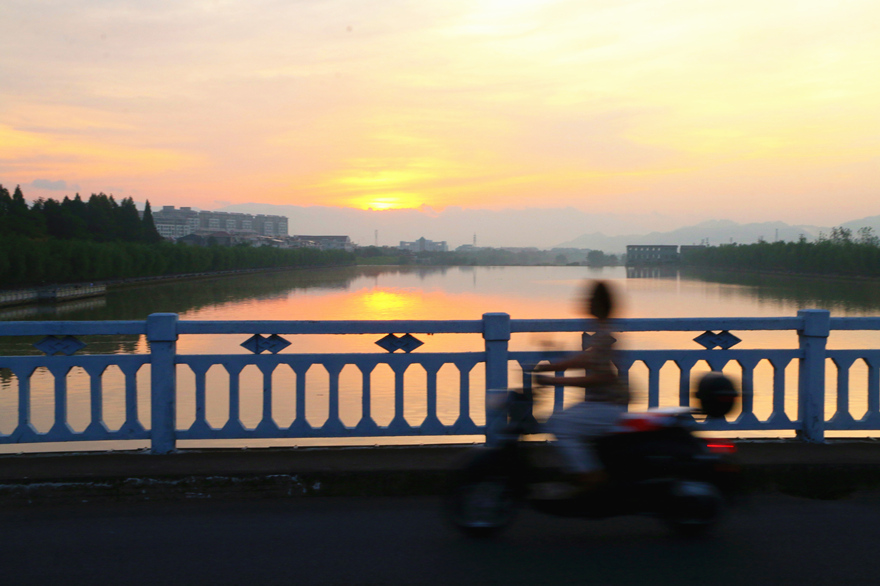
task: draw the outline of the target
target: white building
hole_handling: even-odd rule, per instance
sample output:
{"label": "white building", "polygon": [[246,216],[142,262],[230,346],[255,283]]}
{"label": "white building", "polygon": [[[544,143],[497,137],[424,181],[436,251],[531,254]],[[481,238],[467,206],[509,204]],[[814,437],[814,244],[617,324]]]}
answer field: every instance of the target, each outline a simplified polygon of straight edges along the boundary
{"label": "white building", "polygon": [[409,242],[401,241],[399,245],[399,249],[414,252],[444,252],[448,251],[448,247],[446,241],[434,242],[423,237],[413,242]]}
{"label": "white building", "polygon": [[262,215],[255,215],[241,213],[193,210],[189,207],[182,207],[176,210],[174,206],[164,206],[159,210],[153,212],[154,223],[159,234],[166,238],[177,239],[184,236],[198,232],[208,232],[224,231],[233,234],[256,234],[272,237],[286,237],[288,233],[288,218],[284,216]]}

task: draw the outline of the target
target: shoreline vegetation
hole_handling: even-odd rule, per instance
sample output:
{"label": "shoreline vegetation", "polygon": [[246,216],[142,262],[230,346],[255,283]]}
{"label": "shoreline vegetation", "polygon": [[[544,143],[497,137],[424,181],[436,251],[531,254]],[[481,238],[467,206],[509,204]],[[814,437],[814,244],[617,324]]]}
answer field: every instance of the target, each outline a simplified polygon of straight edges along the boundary
{"label": "shoreline vegetation", "polygon": [[855,236],[847,228],[833,228],[830,235],[821,234],[817,242],[809,242],[803,237],[796,242],[771,242],[760,241],[754,244],[729,244],[690,250],[681,263],[682,268],[696,268],[717,271],[747,272],[813,278],[880,278],[880,240],[870,227],[859,229]]}
{"label": "shoreline vegetation", "polygon": [[148,202],[141,218],[131,197],[117,203],[112,195],[94,194],[85,202],[78,194],[73,199],[66,197],[60,202],[50,199],[38,199],[29,208],[19,186],[12,195],[0,184],[0,282],[3,288],[46,287],[72,283],[117,281],[153,277],[168,277],[242,270],[352,265],[355,261],[353,253],[337,250],[324,251],[310,248],[284,249],[243,245],[198,247],[164,241],[156,230]]}

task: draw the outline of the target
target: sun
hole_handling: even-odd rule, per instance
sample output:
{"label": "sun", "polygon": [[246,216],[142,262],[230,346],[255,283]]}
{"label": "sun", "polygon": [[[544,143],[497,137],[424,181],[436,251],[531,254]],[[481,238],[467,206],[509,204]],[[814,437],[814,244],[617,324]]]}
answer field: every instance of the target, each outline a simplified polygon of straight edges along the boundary
{"label": "sun", "polygon": [[410,209],[417,208],[422,204],[417,194],[403,193],[381,194],[380,195],[374,194],[363,195],[351,201],[351,206],[366,210],[371,209],[377,211],[399,209]]}

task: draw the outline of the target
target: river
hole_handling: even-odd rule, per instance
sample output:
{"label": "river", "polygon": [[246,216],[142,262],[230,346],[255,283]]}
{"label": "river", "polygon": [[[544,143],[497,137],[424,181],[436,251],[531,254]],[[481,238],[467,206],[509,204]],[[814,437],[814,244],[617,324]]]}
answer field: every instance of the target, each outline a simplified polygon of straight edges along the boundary
{"label": "river", "polygon": [[[177,312],[182,320],[478,319],[486,312],[507,312],[513,319],[582,317],[582,289],[587,279],[609,280],[621,299],[620,317],[736,317],[793,316],[804,307],[830,309],[833,316],[877,315],[880,310],[880,289],[875,281],[852,281],[628,269],[551,266],[543,267],[356,267],[288,271],[156,284],[128,289],[111,290],[105,297],[47,306],[9,308],[0,311],[0,320],[141,320],[155,312]],[[293,344],[284,352],[376,352],[376,336],[287,336]],[[88,425],[89,379],[84,371],[75,368],[68,376],[68,408],[71,427],[78,430]],[[245,353],[242,336],[183,336],[178,344],[178,352],[200,354]],[[32,378],[32,417],[37,430],[47,431],[53,420],[53,385],[48,373],[38,371]],[[620,343],[629,348],[699,348],[689,333],[647,333],[626,335]],[[17,386],[14,378],[0,369],[0,433],[11,433],[17,419]],[[104,414],[110,428],[121,426],[124,409],[121,372],[106,372]],[[83,353],[139,353],[148,351],[142,336],[88,339]],[[259,420],[261,383],[256,369],[242,374],[242,419],[247,425]],[[576,349],[577,335],[522,335],[513,337],[510,348]],[[343,422],[357,422],[360,406],[357,372],[342,373],[340,404]],[[222,425],[229,410],[222,388],[229,378],[213,370],[208,372],[210,392],[208,407],[208,420]],[[795,333],[735,333],[744,340],[738,348],[798,347]],[[384,424],[392,414],[390,373],[376,372],[374,384],[374,419]],[[834,332],[829,340],[829,348],[880,348],[880,332]],[[439,335],[424,340],[423,352],[482,348],[479,336]],[[191,403],[194,385],[192,373],[179,372],[179,426],[185,427],[193,418]],[[862,363],[852,367],[852,412],[856,417],[866,406],[867,367]],[[306,413],[310,421],[319,422],[326,407],[326,382],[319,375],[308,385],[315,398]],[[0,355],[37,354],[31,340],[0,338]],[[677,370],[671,363],[661,371],[661,397],[671,402],[677,397]],[[276,391],[275,417],[282,426],[293,418],[292,396]],[[637,366],[630,372],[637,408],[644,402],[647,374]],[[758,387],[771,373],[762,366],[755,370],[757,416],[769,415],[769,402],[758,397]],[[442,422],[456,418],[457,401],[452,395],[437,398]],[[424,410],[423,401],[409,401],[408,416],[417,419]],[[417,373],[411,380],[407,371],[407,385],[417,390],[421,387]],[[146,392],[139,413],[148,426]],[[278,388],[292,388],[279,372]],[[139,377],[138,388],[148,389],[148,377]],[[475,417],[483,406],[474,400]],[[472,388],[479,388],[480,381],[472,379]],[[829,393],[829,408],[833,406],[833,393]]]}

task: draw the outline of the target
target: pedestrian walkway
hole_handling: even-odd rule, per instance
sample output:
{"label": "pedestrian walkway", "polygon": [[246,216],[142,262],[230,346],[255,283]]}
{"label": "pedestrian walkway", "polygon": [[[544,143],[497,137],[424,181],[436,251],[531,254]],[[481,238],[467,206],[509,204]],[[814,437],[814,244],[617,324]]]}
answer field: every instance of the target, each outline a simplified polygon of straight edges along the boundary
{"label": "pedestrian walkway", "polygon": [[[59,499],[111,498],[116,499],[203,497],[251,498],[271,496],[318,495],[421,495],[442,493],[449,474],[474,446],[456,446],[309,448],[231,450],[186,450],[162,456],[141,452],[117,452],[0,456],[0,501],[32,502]],[[797,441],[738,441],[738,456],[748,487],[754,490],[778,490],[831,499],[860,488],[880,487],[880,441],[864,440],[810,444]],[[551,451],[549,444],[535,446],[538,451]]]}

